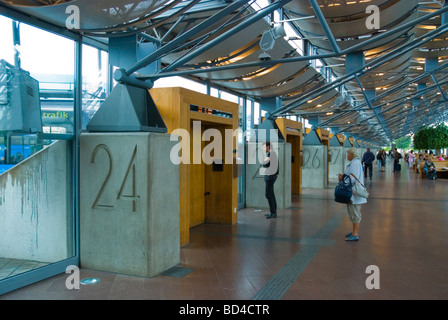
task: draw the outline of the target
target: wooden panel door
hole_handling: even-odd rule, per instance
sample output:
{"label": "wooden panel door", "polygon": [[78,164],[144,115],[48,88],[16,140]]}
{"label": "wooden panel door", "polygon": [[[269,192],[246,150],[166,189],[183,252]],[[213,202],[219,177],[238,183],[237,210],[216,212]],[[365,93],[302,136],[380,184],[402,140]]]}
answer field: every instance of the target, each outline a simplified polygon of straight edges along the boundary
{"label": "wooden panel door", "polygon": [[300,192],[300,179],[299,175],[300,161],[300,154],[299,143],[300,137],[296,136],[287,136],[287,143],[291,143],[291,190],[292,194],[299,194]]}
{"label": "wooden panel door", "polygon": [[[189,219],[190,223],[190,228],[204,223],[205,221],[205,165],[203,162],[201,156],[200,163],[193,163],[198,162],[199,158],[194,159],[194,152],[197,152],[199,149],[202,152],[204,145],[202,139],[195,139],[193,134],[190,139],[191,148],[190,149],[190,158],[191,160],[189,165],[190,171],[190,202],[189,200],[190,208],[190,215]],[[201,128],[201,132],[200,136],[202,137],[203,132],[205,128]],[[190,133],[193,133],[193,124],[191,124],[191,128]]]}
{"label": "wooden panel door", "polygon": [[215,154],[213,158],[215,162],[214,164],[209,164],[205,166],[205,191],[206,193],[205,200],[206,222],[222,224],[229,223],[230,218],[232,215],[232,200],[233,168],[233,163],[225,163],[225,130],[226,126],[214,124],[213,128],[219,130],[223,138],[221,147],[222,152],[220,156]]}

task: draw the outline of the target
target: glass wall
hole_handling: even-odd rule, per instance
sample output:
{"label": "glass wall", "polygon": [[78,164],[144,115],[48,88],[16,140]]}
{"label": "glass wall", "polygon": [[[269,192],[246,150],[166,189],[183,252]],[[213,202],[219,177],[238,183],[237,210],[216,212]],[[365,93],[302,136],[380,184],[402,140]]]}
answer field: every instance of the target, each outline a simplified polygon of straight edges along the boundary
{"label": "glass wall", "polygon": [[75,45],[74,41],[53,34],[22,23],[20,25],[20,52],[21,68],[26,71],[39,82],[39,87],[42,117],[43,132],[57,134],[73,134],[74,130],[74,81],[75,59]]}
{"label": "glass wall", "polygon": [[66,265],[76,263],[76,247],[74,201],[74,150],[73,143],[75,128],[74,104],[75,72],[75,49],[76,45],[74,41],[20,22],[14,22],[10,19],[0,15],[0,122],[0,294],[24,285],[64,271]]}
{"label": "glass wall", "polygon": [[83,45],[82,50],[82,80],[82,128],[85,129],[87,124],[99,108],[102,103],[105,99],[108,93],[109,65],[107,52],[87,45]]}
{"label": "glass wall", "polygon": [[[79,263],[76,229],[76,210],[77,162],[76,133],[85,127],[109,93],[110,81],[108,53],[85,44],[79,45],[74,40],[0,15],[0,251],[0,294],[65,271],[66,266]],[[242,98],[211,88],[209,93],[240,104],[240,129],[245,130],[247,102]],[[207,85],[183,79],[186,88],[207,94]],[[240,176],[238,194],[241,207],[244,203],[244,174]],[[159,79],[155,85],[172,86],[172,79]],[[253,122],[259,123],[259,104],[255,103]],[[238,138],[239,149],[244,150],[245,139],[243,134]],[[23,101],[16,92],[28,94],[29,100]],[[77,61],[82,61],[82,70],[76,70]],[[80,85],[74,81],[80,76],[82,80]],[[77,111],[75,106],[80,106],[81,110]],[[244,154],[239,155],[244,159]]]}
{"label": "glass wall", "polygon": [[12,27],[13,20],[7,18],[0,15],[0,30],[2,31],[0,34],[0,59],[5,59],[3,60],[8,61],[13,64],[14,62],[14,49]]}

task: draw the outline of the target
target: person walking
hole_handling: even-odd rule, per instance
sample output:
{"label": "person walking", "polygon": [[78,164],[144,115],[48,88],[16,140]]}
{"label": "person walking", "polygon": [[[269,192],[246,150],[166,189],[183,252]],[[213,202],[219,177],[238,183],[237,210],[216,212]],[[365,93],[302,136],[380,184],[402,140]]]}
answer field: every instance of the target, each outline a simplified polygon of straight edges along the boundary
{"label": "person walking", "polygon": [[[353,193],[350,203],[347,203],[347,210],[349,218],[352,223],[352,232],[346,234],[346,241],[358,241],[359,237],[358,233],[361,220],[361,204],[367,203],[367,199],[358,195]],[[351,162],[348,164],[344,174],[345,175],[339,174],[339,182],[343,180],[344,176],[349,176],[352,184],[360,182],[360,183],[364,184],[364,178],[362,165],[356,150],[355,148],[350,148],[347,152],[347,160]]]}
{"label": "person walking", "polygon": [[416,156],[415,155],[413,150],[412,149],[408,155],[408,159],[409,167],[412,168],[414,167],[414,164]]}
{"label": "person walking", "polygon": [[381,148],[377,153],[376,158],[377,159],[378,171],[381,171],[381,160],[380,162],[382,150]]}
{"label": "person walking", "polygon": [[385,170],[386,152],[382,149],[380,149],[377,155],[378,165],[378,169],[379,171],[384,172]]}
{"label": "person walking", "polygon": [[394,161],[393,172],[398,171],[396,172],[401,171],[401,167],[399,161],[402,157],[401,153],[399,152],[398,151],[396,147],[394,150]]}
{"label": "person walking", "polygon": [[375,158],[374,154],[370,151],[370,147],[369,149],[368,147],[362,158],[361,162],[364,166],[364,178],[367,178],[367,171],[369,171],[369,177],[371,181],[372,179],[372,172],[373,170],[372,165]]}
{"label": "person walking", "polygon": [[266,217],[267,219],[276,218],[277,216],[277,204],[275,195],[274,190],[274,184],[276,180],[279,173],[279,166],[278,157],[275,151],[271,150],[271,142],[263,142],[263,148],[266,153],[266,157],[262,165],[266,169],[264,174],[265,186],[265,196],[269,203],[270,213]]}

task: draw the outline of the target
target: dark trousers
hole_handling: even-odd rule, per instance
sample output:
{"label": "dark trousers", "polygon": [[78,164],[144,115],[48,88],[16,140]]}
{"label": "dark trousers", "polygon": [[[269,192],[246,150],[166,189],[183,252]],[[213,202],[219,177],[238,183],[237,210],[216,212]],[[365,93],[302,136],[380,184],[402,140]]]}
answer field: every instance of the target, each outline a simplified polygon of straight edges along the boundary
{"label": "dark trousers", "polygon": [[394,171],[398,171],[397,166],[399,164],[399,160],[394,160],[393,172]]}
{"label": "dark trousers", "polygon": [[265,195],[268,201],[271,214],[276,214],[277,212],[277,204],[274,192],[274,184],[277,178],[277,174],[273,176],[266,176],[265,179]]}
{"label": "dark trousers", "polygon": [[430,179],[434,179],[432,178],[436,177],[436,172],[435,170],[431,171],[428,170],[430,169],[424,168],[424,172],[425,172],[427,178]]}
{"label": "dark trousers", "polygon": [[365,163],[364,166],[364,177],[367,178],[367,172],[369,169],[369,178],[372,178],[372,163],[369,164]]}

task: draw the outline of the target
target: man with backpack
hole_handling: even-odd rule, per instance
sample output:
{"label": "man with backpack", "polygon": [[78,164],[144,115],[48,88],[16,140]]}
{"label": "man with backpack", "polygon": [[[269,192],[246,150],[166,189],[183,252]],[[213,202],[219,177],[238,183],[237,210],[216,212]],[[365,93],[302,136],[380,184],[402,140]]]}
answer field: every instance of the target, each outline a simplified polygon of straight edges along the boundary
{"label": "man with backpack", "polygon": [[398,152],[397,148],[395,148],[394,151],[394,163],[393,172],[397,171],[401,171],[401,166],[399,162],[399,161],[402,157],[401,153]]}

